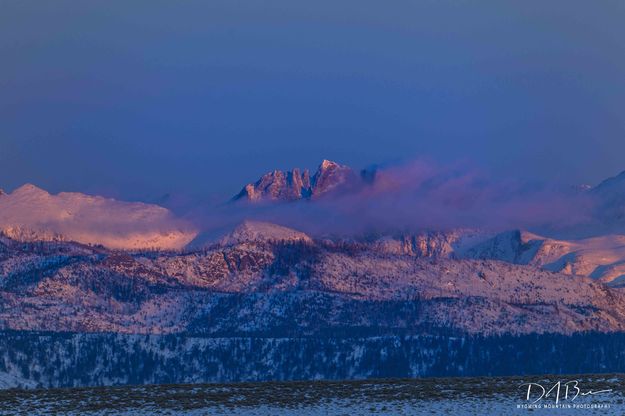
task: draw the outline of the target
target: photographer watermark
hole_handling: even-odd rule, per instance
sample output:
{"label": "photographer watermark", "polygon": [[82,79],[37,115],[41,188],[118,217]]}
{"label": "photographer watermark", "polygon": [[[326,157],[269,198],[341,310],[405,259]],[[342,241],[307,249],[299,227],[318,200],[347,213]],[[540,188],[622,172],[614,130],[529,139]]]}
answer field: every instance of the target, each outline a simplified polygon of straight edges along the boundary
{"label": "photographer watermark", "polygon": [[611,404],[599,400],[601,396],[609,396],[613,389],[596,389],[585,388],[579,380],[573,380],[563,381],[559,380],[553,384],[544,384],[533,382],[523,383],[518,386],[524,393],[524,403],[517,404],[516,408],[533,409],[609,409]]}

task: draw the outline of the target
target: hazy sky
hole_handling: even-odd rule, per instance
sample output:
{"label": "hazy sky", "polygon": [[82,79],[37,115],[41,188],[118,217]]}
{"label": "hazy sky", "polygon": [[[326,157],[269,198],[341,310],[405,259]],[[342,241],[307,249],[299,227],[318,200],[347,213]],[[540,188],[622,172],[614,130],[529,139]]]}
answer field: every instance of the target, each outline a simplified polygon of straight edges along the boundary
{"label": "hazy sky", "polygon": [[243,184],[274,168],[315,167],[323,157],[356,166],[426,157],[441,163],[468,161],[500,175],[569,182],[594,182],[625,169],[625,4],[622,0],[484,1],[238,1],[0,1],[0,188],[10,189],[29,181],[53,191],[75,190],[133,199],[149,199],[170,191],[200,195],[235,194]]}

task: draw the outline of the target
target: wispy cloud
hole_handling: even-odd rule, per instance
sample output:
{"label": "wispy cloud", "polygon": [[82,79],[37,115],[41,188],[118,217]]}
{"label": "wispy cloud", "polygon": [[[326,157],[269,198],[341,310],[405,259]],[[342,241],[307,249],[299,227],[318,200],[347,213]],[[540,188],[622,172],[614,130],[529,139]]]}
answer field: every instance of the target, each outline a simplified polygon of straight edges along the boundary
{"label": "wispy cloud", "polygon": [[443,166],[426,160],[415,160],[408,163],[383,167],[376,170],[374,180],[312,201],[302,201],[289,203],[229,204],[191,214],[195,222],[210,234],[229,227],[244,219],[253,219],[274,222],[299,229],[316,235],[333,234],[349,235],[371,232],[399,232],[426,229],[448,229],[462,227],[476,227],[496,230],[514,228],[559,230],[585,223],[592,220],[593,201],[588,195],[569,188],[547,183],[533,183],[503,178],[494,178],[476,167],[465,164],[449,166]]}

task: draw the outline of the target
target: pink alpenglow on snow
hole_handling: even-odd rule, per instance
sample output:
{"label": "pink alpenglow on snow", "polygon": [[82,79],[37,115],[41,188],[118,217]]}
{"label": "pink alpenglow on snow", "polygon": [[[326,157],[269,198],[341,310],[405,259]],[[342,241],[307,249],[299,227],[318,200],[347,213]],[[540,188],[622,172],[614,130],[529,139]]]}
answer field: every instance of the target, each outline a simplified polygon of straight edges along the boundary
{"label": "pink alpenglow on snow", "polygon": [[302,171],[298,168],[285,172],[277,170],[267,173],[254,183],[247,184],[233,199],[238,200],[246,200],[251,202],[270,201],[292,201],[304,199],[314,199],[354,182],[357,178],[356,173],[349,167],[324,159],[315,173],[311,178],[308,169]]}
{"label": "pink alpenglow on snow", "polygon": [[191,225],[176,218],[169,210],[155,205],[124,202],[97,196],[65,192],[53,195],[31,184],[27,184],[10,193],[0,196],[0,232],[11,238],[24,241],[65,240],[74,241],[86,244],[101,245],[113,249],[129,250],[152,249],[170,250],[182,248],[195,238],[197,233]]}

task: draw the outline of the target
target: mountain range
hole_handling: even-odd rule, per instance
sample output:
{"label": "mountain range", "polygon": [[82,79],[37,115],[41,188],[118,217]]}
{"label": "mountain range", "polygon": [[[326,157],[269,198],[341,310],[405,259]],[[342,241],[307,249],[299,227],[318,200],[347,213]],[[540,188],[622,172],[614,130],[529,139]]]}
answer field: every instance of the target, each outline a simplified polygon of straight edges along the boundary
{"label": "mountain range", "polygon": [[[538,257],[516,257],[517,252],[504,250],[517,236],[504,240],[499,236],[466,250],[464,258],[457,254],[459,236],[419,235],[389,245],[389,239],[381,242],[320,241],[285,227],[247,221],[212,247],[186,252],[123,252],[66,242],[23,243],[4,237],[0,243],[0,317],[1,329],[49,331],[144,333],[197,333],[215,335],[271,334],[284,336],[311,335],[339,330],[367,329],[390,334],[400,331],[417,334],[425,328],[440,327],[480,334],[551,332],[566,333],[594,330],[611,332],[625,329],[625,294],[594,279],[526,265]],[[514,254],[507,263],[495,257],[501,254]]]}
{"label": "mountain range", "polygon": [[[190,221],[177,218],[168,210],[159,206],[141,203],[131,203],[77,193],[62,193],[54,195],[28,183],[10,193],[0,192],[0,234],[17,241],[63,241],[102,246],[115,250],[178,250],[197,246],[191,244],[201,230]],[[441,229],[413,231],[392,229],[376,233],[372,247],[381,252],[422,257],[487,259],[540,268],[545,270],[593,278],[614,286],[625,283],[625,235],[605,233],[593,237],[573,240],[548,237],[520,229],[499,232],[491,229]],[[261,202],[278,205],[300,201],[314,204],[317,199],[340,200],[345,195],[382,184],[386,187],[392,179],[385,169],[373,168],[357,172],[352,168],[324,159],[314,174],[296,168],[287,172],[276,170],[263,175],[258,181],[248,184],[233,199],[233,203],[255,204]],[[577,187],[576,192],[596,198],[592,213],[602,225],[618,223],[625,218],[625,172],[593,187]],[[312,241],[312,237],[272,224],[262,227],[257,220],[254,227],[246,227],[251,223],[244,221],[234,233],[220,238],[220,242],[266,239],[285,240],[285,235],[291,235],[294,241]],[[355,236],[333,237],[370,245],[372,236],[364,237]],[[408,192],[410,188],[401,186],[399,192]]]}
{"label": "mountain range", "polygon": [[[190,221],[177,218],[168,210],[159,206],[141,203],[130,203],[76,193],[51,194],[33,185],[27,184],[10,193],[0,192],[0,234],[17,241],[69,241],[90,245],[100,245],[112,250],[177,250],[194,247],[192,243],[201,230]],[[397,254],[416,255],[423,257],[491,259],[575,275],[590,277],[612,285],[620,285],[625,275],[625,237],[617,233],[604,232],[591,238],[565,239],[544,236],[521,229],[498,232],[492,229],[435,229],[417,231],[399,230],[395,228],[376,233],[375,242],[376,250]],[[296,168],[286,172],[276,170],[263,175],[258,181],[248,184],[233,199],[234,204],[254,204],[262,202],[278,205],[300,201],[312,203],[319,199],[339,201],[345,195],[382,184],[388,186],[390,176],[385,169],[374,168],[357,172],[352,168],[324,159],[314,174]],[[625,219],[625,172],[593,187],[578,187],[575,192],[594,198],[593,214],[600,228],[606,224],[617,224]],[[236,241],[262,239],[272,234],[287,235],[295,231],[285,231],[276,224],[262,228],[259,223],[252,229],[244,223],[235,233],[215,241],[224,242],[233,237]],[[301,233],[296,238],[299,242],[313,238]],[[364,237],[342,236],[352,241],[362,242]],[[401,186],[399,192],[408,192],[410,188]]]}
{"label": "mountain range", "polygon": [[[51,194],[30,184],[0,195],[0,331],[25,337],[43,348],[50,333],[77,334],[83,342],[82,334],[112,333],[124,338],[142,334],[154,336],[177,335],[175,354],[191,354],[184,344],[193,337],[227,340],[286,339],[326,337],[355,351],[377,337],[430,337],[446,344],[453,337],[523,337],[539,334],[619,333],[625,330],[625,235],[607,233],[581,239],[562,239],[521,229],[449,228],[414,230],[391,229],[363,235],[316,235],[270,222],[246,219],[219,238],[202,245],[193,244],[201,228],[157,205],[130,203],[76,193]],[[381,186],[389,190],[390,176],[382,168],[357,172],[348,167],[325,160],[311,177],[307,171],[271,172],[249,184],[227,205],[236,210],[242,203],[250,213],[259,205],[310,204],[330,200],[341,203],[345,195],[364,192],[372,198],[379,194],[367,190]],[[594,187],[575,190],[597,200],[592,213],[605,224],[618,222],[625,203],[625,173]],[[28,369],[41,351],[27,359],[4,343],[6,361],[0,360],[0,380],[5,386],[38,385]],[[80,385],[80,377],[62,382],[50,371],[48,385]],[[87,343],[81,352],[68,347],[67,354],[89,354],[104,347]],[[422,357],[410,363],[412,369],[434,365]],[[263,341],[263,350],[280,355],[272,341]],[[252,347],[240,347],[247,360],[256,360]],[[300,359],[309,345],[300,344],[302,350],[288,352]],[[336,357],[324,357],[328,370],[339,361]],[[164,354],[158,371],[171,371]],[[439,341],[427,342],[434,352],[440,350]],[[215,372],[210,380],[227,380]],[[107,376],[103,375],[92,383],[104,383]],[[199,371],[192,364],[182,363],[192,371]],[[353,367],[344,374],[361,374]],[[436,181],[427,182],[429,189],[438,185]],[[309,377],[305,371],[291,377]],[[193,340],[188,348],[198,348]]]}

